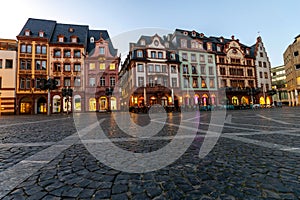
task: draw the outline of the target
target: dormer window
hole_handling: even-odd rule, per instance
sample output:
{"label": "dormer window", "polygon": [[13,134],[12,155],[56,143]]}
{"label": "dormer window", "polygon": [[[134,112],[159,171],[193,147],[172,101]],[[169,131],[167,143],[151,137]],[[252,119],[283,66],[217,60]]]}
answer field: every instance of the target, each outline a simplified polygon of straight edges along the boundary
{"label": "dormer window", "polygon": [[64,36],[58,36],[58,42],[64,42]]}
{"label": "dormer window", "polygon": [[212,50],[212,44],[211,43],[207,43],[207,50],[210,51]]}
{"label": "dormer window", "polygon": [[44,37],[44,32],[42,31],[39,32],[39,37]]}
{"label": "dormer window", "polygon": [[139,44],[144,46],[145,44],[145,40],[141,40],[140,42],[141,43]]}
{"label": "dormer window", "polygon": [[189,34],[187,33],[189,32],[185,31],[182,33],[186,36]]}
{"label": "dormer window", "polygon": [[192,33],[193,38],[194,37],[196,37],[196,32],[194,30]]}
{"label": "dormer window", "polygon": [[94,37],[90,37],[90,43],[94,43],[95,40]]}
{"label": "dormer window", "polygon": [[218,40],[221,40],[219,41],[223,43],[224,41],[224,39],[222,37]]}
{"label": "dormer window", "polygon": [[246,54],[249,55],[250,53],[249,49],[246,49]]}
{"label": "dormer window", "polygon": [[217,52],[221,52],[221,46],[218,45],[217,48]]}
{"label": "dormer window", "polygon": [[25,36],[30,36],[30,30],[25,30]]}
{"label": "dormer window", "polygon": [[200,38],[203,38],[204,36],[204,34],[202,32],[200,35]]}
{"label": "dormer window", "polygon": [[71,27],[67,30],[71,33],[75,32],[74,31],[74,28],[71,28]]}
{"label": "dormer window", "polygon": [[99,50],[99,54],[100,54],[104,55],[105,53],[105,48],[104,47],[100,47]]}
{"label": "dormer window", "polygon": [[77,36],[71,36],[71,42],[73,43],[77,43]]}

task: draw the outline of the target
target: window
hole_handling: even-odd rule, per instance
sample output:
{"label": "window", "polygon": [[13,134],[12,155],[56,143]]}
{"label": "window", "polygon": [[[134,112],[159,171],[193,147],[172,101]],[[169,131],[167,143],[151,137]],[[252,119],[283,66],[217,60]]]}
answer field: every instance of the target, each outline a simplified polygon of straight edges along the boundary
{"label": "window", "polygon": [[61,36],[59,37],[58,38],[59,43],[60,42],[64,42],[64,38],[65,37]]}
{"label": "window", "polygon": [[240,64],[241,62],[241,60],[240,59],[232,58],[231,59],[231,63],[234,64]]}
{"label": "window", "polygon": [[100,71],[101,70],[105,70],[105,63],[100,63],[99,66]]}
{"label": "window", "polygon": [[212,55],[208,55],[208,63],[213,63],[213,59]]}
{"label": "window", "polygon": [[25,89],[25,78],[20,78],[20,87],[19,85],[20,89]]}
{"label": "window", "polygon": [[168,87],[168,77],[165,77],[164,75],[163,80],[163,86]]}
{"label": "window", "polygon": [[61,56],[61,50],[59,49],[55,49],[54,52],[54,57],[60,58]]}
{"label": "window", "polygon": [[201,65],[200,67],[201,73],[202,75],[206,74],[206,66],[205,65]]}
{"label": "window", "polygon": [[[5,68],[8,69],[12,69],[13,67],[13,60],[9,59],[6,59]],[[1,67],[2,69],[2,65],[1,63]],[[2,64],[2,59],[1,62]]]}
{"label": "window", "polygon": [[44,37],[44,32],[40,31],[39,33],[39,37]]}
{"label": "window", "polygon": [[161,72],[161,66],[159,65],[155,65],[155,72]]}
{"label": "window", "polygon": [[151,58],[156,58],[156,52],[155,51],[151,51]]}
{"label": "window", "polygon": [[105,77],[100,77],[100,86],[105,86]]}
{"label": "window", "polygon": [[248,80],[248,86],[252,88],[253,86],[254,88],[254,81],[252,80]]}
{"label": "window", "polygon": [[95,86],[95,78],[89,78],[89,86]]}
{"label": "window", "polygon": [[188,65],[184,64],[183,67],[183,73],[186,74],[188,73]]}
{"label": "window", "polygon": [[192,65],[192,74],[197,74],[197,70],[195,65]]}
{"label": "window", "polygon": [[175,53],[171,53],[170,56],[171,60],[175,60],[176,58]]}
{"label": "window", "polygon": [[250,53],[249,49],[246,49],[246,55],[249,55]]}
{"label": "window", "polygon": [[70,72],[71,71],[71,67],[70,63],[65,63],[64,66],[64,71]]}
{"label": "window", "polygon": [[227,80],[226,79],[222,79],[221,82],[221,87],[227,87]]}
{"label": "window", "polygon": [[209,75],[214,75],[214,71],[212,66],[209,66]]}
{"label": "window", "polygon": [[149,79],[149,86],[152,87],[154,86],[154,80],[152,76],[150,76]]}
{"label": "window", "polygon": [[187,40],[185,39],[181,39],[181,48],[187,48]]}
{"label": "window", "polygon": [[36,54],[41,54],[41,47],[42,46],[38,45],[36,47]]}
{"label": "window", "polygon": [[32,53],[32,46],[31,45],[27,45],[26,48],[26,52],[28,53]]}
{"label": "window", "polygon": [[80,77],[74,77],[74,86],[76,87],[80,87],[81,85],[81,81]]}
{"label": "window", "polygon": [[263,52],[260,52],[260,57],[263,57]]}
{"label": "window", "polygon": [[143,72],[144,71],[144,67],[143,64],[137,64],[137,71],[139,72]]}
{"label": "window", "polygon": [[172,78],[172,87],[177,87],[177,78]]}
{"label": "window", "polygon": [[220,75],[226,75],[226,69],[224,67],[220,67]]}
{"label": "window", "polygon": [[207,43],[207,50],[210,51],[212,50],[212,44],[211,43]]}
{"label": "window", "polygon": [[46,61],[44,60],[36,60],[35,67],[36,65],[35,69],[38,70],[46,70]]}
{"label": "window", "polygon": [[205,62],[205,58],[204,55],[200,55],[200,62]]}
{"label": "window", "polygon": [[259,63],[259,67],[262,67],[262,62],[261,61],[257,62]]}
{"label": "window", "polygon": [[251,77],[253,76],[253,70],[251,69],[247,69],[247,75]]}
{"label": "window", "polygon": [[55,78],[53,79],[57,82],[57,86],[61,86],[60,78]]}
{"label": "window", "polygon": [[217,52],[221,52],[221,46],[217,46]]}
{"label": "window", "polygon": [[162,59],[163,57],[163,52],[158,52],[158,58]]}
{"label": "window", "polygon": [[154,72],[154,68],[152,64],[149,64],[148,67],[148,71],[149,73]]}
{"label": "window", "polygon": [[247,65],[249,66],[253,65],[252,64],[251,60],[246,60]]}
{"label": "window", "polygon": [[239,76],[244,76],[244,72],[243,69],[230,68],[229,71],[230,75]]}
{"label": "window", "polygon": [[20,69],[23,70],[31,70],[31,60],[21,60],[21,62]]}
{"label": "window", "polygon": [[54,63],[54,66],[53,71],[56,72],[61,72],[61,64],[59,63]]}
{"label": "window", "polygon": [[266,62],[263,62],[263,67],[266,68],[267,66]]}
{"label": "window", "polygon": [[264,78],[267,79],[268,79],[268,73],[266,72],[264,72]]}
{"label": "window", "polygon": [[95,70],[95,63],[89,63],[89,70]]}
{"label": "window", "polygon": [[70,58],[71,56],[71,50],[64,50],[64,57],[66,58]]}
{"label": "window", "polygon": [[47,54],[47,47],[46,46],[42,46],[42,53],[43,55]]}
{"label": "window", "polygon": [[223,63],[221,64],[225,63],[225,58],[224,57],[220,57],[219,59],[219,63]]}
{"label": "window", "polygon": [[94,43],[94,39],[95,41],[94,37],[90,37],[90,43]]}
{"label": "window", "polygon": [[142,50],[138,50],[137,53],[137,57],[143,57],[143,51]]}
{"label": "window", "polygon": [[188,60],[187,53],[182,53],[182,59],[183,61],[187,61]]}
{"label": "window", "polygon": [[140,43],[140,45],[145,45],[145,40],[141,40]]}
{"label": "window", "polygon": [[162,71],[163,73],[167,73],[167,69],[166,65],[162,65]]}
{"label": "window", "polygon": [[2,59],[0,59],[0,69],[2,69]]}
{"label": "window", "polygon": [[260,78],[263,78],[262,72],[259,72],[260,76]]}
{"label": "window", "polygon": [[144,77],[138,77],[138,87],[143,87],[144,85]]}
{"label": "window", "polygon": [[64,86],[68,86],[67,87],[71,86],[71,79],[69,78],[64,78]]}
{"label": "window", "polygon": [[172,65],[171,66],[171,73],[177,73],[177,69],[176,66]]}
{"label": "window", "polygon": [[80,63],[74,63],[74,71],[76,72],[80,72],[81,71],[81,67]]}
{"label": "window", "polygon": [[25,44],[21,44],[21,53],[25,53],[26,51],[26,45]]}
{"label": "window", "polygon": [[110,77],[110,86],[115,86],[115,81],[116,83],[115,77]]}
{"label": "window", "polygon": [[41,79],[40,78],[36,78],[35,81],[35,88],[40,88],[40,81]]}
{"label": "window", "polygon": [[295,57],[299,55],[299,52],[297,51],[295,51],[294,54]]}
{"label": "window", "polygon": [[300,64],[296,64],[295,67],[296,70],[299,70],[300,68]]}
{"label": "window", "polygon": [[100,54],[104,55],[105,53],[105,48],[104,47],[100,47],[99,50],[99,54]]}
{"label": "window", "polygon": [[198,82],[197,78],[193,78],[192,88],[193,86],[193,88],[197,88],[198,86]]}
{"label": "window", "polygon": [[212,78],[210,78],[209,81],[209,87],[211,88],[215,88],[215,80]]}
{"label": "window", "polygon": [[81,58],[81,51],[79,50],[74,50],[74,57],[77,58]]}
{"label": "window", "polygon": [[26,88],[29,89],[31,88],[31,79],[30,78],[26,78]]}
{"label": "window", "polygon": [[115,64],[116,63],[111,63],[109,69],[111,70],[115,70],[116,69]]}
{"label": "window", "polygon": [[25,36],[30,36],[30,30],[26,30],[25,32]]}
{"label": "window", "polygon": [[196,62],[196,55],[195,54],[191,54],[191,60],[192,62]]}
{"label": "window", "polygon": [[71,40],[72,43],[77,43],[77,37],[72,37]]}
{"label": "window", "polygon": [[189,88],[189,81],[187,77],[184,77],[184,88]]}

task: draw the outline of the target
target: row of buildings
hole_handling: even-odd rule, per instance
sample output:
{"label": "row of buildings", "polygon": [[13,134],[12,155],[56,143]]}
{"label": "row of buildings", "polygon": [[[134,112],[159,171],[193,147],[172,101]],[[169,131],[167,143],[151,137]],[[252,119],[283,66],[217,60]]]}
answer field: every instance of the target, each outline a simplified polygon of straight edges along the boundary
{"label": "row of buildings", "polygon": [[[262,40],[259,36],[252,46],[245,45],[233,36],[229,38],[206,36],[201,32],[177,29],[172,33],[162,36],[141,36],[136,43],[129,43],[129,53],[121,64],[121,56],[114,47],[106,30],[90,30],[88,26],[72,24],[62,24],[55,21],[29,18],[17,37],[17,41],[13,40],[1,40],[0,62],[1,104],[1,113],[27,114],[73,112],[116,110],[126,109],[130,107],[143,107],[157,104],[173,107],[190,107],[216,105],[246,106],[252,104],[270,105],[272,101],[271,66]],[[58,84],[56,89],[48,92],[40,89],[41,79],[55,79]],[[73,93],[71,97],[62,94],[62,89],[72,89]]]}

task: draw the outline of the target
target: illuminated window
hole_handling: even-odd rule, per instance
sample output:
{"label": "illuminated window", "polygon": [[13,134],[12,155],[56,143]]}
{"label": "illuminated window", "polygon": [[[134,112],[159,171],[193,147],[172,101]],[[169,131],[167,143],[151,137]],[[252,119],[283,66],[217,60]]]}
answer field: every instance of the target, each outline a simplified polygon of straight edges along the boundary
{"label": "illuminated window", "polygon": [[110,70],[115,70],[115,63],[111,63],[110,66]]}
{"label": "illuminated window", "polygon": [[90,63],[89,66],[89,70],[95,70],[95,63]]}
{"label": "illuminated window", "polygon": [[99,66],[100,71],[101,70],[105,70],[105,63],[100,63]]}

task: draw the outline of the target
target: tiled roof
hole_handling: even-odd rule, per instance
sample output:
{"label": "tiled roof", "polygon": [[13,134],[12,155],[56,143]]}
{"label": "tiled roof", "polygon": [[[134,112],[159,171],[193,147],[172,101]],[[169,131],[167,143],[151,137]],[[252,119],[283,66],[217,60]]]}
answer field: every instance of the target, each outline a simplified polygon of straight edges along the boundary
{"label": "tiled roof", "polygon": [[112,56],[116,56],[117,54],[117,49],[114,48],[111,40],[107,31],[105,30],[90,30],[88,31],[87,46],[87,50],[88,54],[90,54],[94,52],[95,44],[96,43],[92,43],[90,39],[93,37],[95,42],[99,40],[101,36],[104,40],[105,40],[109,42],[109,49]]}
{"label": "tiled roof", "polygon": [[30,37],[39,37],[39,32],[42,31],[44,32],[44,38],[46,38],[49,40],[50,40],[54,30],[56,23],[56,21],[50,20],[39,19],[29,18],[24,26],[18,36],[25,36],[25,32],[26,30],[30,30]]}
{"label": "tiled roof", "polygon": [[74,36],[78,37],[77,38],[77,43],[75,44],[80,44],[86,46],[87,44],[88,27],[87,25],[83,25],[65,24],[57,23],[54,30],[53,35],[51,39],[51,43],[58,43],[58,37],[59,35],[63,35],[64,37],[64,42],[61,44],[68,44],[72,43],[71,41],[71,37]]}

